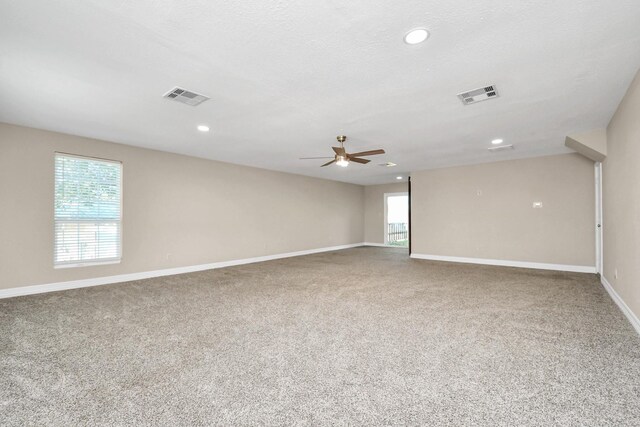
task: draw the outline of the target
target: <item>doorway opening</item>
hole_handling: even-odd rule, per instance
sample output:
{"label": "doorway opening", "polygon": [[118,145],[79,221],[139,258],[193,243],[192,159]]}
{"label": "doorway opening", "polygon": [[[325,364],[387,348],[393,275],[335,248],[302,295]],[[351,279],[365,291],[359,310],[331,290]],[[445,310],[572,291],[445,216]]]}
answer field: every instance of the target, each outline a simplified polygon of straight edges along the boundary
{"label": "doorway opening", "polygon": [[385,193],[384,198],[385,212],[384,231],[384,244],[390,246],[409,247],[409,197],[407,192],[401,193]]}

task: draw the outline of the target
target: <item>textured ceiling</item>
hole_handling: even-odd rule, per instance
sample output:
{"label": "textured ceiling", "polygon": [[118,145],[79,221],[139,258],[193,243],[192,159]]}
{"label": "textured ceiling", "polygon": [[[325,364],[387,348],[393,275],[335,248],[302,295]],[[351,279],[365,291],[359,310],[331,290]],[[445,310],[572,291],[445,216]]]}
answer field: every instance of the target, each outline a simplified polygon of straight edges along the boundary
{"label": "textured ceiling", "polygon": [[[210,1],[130,0],[110,1],[0,0],[0,121],[109,140],[115,142],[342,181],[367,184],[395,181],[395,176],[422,169],[567,152],[563,144],[565,135],[606,125],[640,64],[640,4],[637,0],[483,1],[410,0],[401,2],[339,1]],[[301,157],[331,155],[330,147],[339,133],[348,135],[348,152],[383,147],[388,154],[374,157],[370,164],[320,168],[322,161],[297,160]],[[493,100],[463,107],[456,93],[494,83],[502,96]],[[163,99],[162,95],[177,85],[212,97],[196,108]],[[426,43],[410,47],[402,42],[407,29],[425,26],[432,35]],[[510,152],[488,153],[489,140],[499,137],[517,147]],[[213,130],[205,135],[195,129],[203,122]],[[399,164],[394,169],[376,166],[386,160]]]}

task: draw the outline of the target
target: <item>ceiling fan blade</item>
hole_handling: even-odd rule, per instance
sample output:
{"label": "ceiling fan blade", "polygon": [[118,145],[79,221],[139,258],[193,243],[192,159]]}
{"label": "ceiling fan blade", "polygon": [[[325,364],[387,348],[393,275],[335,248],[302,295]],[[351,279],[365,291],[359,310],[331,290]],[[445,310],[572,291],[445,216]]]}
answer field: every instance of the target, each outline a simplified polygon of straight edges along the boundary
{"label": "ceiling fan blade", "polygon": [[343,156],[347,153],[345,153],[345,149],[342,147],[332,147],[332,148],[337,155]]}
{"label": "ceiling fan blade", "polygon": [[324,156],[322,157],[312,157],[298,158],[302,160],[309,159],[323,159],[334,158],[334,156]]}
{"label": "ceiling fan blade", "polygon": [[351,156],[367,156],[374,155],[385,154],[385,152],[383,149],[379,149],[377,150],[373,150],[361,152],[353,153],[348,154]]}
{"label": "ceiling fan blade", "polygon": [[334,159],[320,166],[323,167],[327,166],[335,162],[336,160]]}
{"label": "ceiling fan blade", "polygon": [[367,159],[355,158],[350,156],[348,157],[349,161],[352,161],[357,163],[366,164],[370,162],[371,161]]}

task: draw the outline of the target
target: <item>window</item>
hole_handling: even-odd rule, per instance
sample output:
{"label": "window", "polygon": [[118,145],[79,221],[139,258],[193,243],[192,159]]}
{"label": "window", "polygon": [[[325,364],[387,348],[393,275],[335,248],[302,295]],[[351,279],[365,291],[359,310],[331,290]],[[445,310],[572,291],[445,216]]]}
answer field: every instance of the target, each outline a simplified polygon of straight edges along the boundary
{"label": "window", "polygon": [[55,158],[55,224],[54,267],[59,268],[91,264],[119,262],[121,257],[121,224],[122,166],[120,162],[56,153]]}

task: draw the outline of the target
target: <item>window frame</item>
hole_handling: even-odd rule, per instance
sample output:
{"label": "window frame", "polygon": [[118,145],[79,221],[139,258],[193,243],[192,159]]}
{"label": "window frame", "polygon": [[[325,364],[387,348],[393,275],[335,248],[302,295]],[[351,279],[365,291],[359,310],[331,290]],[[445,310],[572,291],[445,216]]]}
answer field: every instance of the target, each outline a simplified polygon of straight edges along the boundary
{"label": "window frame", "polygon": [[[95,266],[115,264],[121,263],[123,255],[123,206],[124,188],[123,184],[124,168],[123,162],[119,160],[109,159],[92,156],[82,155],[58,151],[54,151],[53,208],[53,265],[54,269],[60,269]],[[58,156],[67,157],[72,157],[84,160],[91,160],[116,164],[120,166],[119,181],[119,209],[120,217],[118,221],[119,227],[118,239],[119,253],[118,257],[84,260],[78,260],[59,262],[56,261],[56,248],[57,244],[56,237],[56,225],[60,222],[66,222],[63,220],[56,220],[56,160]],[[92,223],[98,223],[102,221],[86,220]],[[82,220],[66,221],[67,222],[81,222]],[[112,220],[103,222],[115,222]]]}

